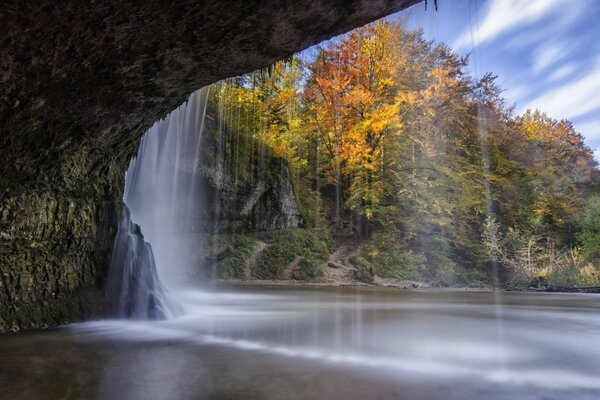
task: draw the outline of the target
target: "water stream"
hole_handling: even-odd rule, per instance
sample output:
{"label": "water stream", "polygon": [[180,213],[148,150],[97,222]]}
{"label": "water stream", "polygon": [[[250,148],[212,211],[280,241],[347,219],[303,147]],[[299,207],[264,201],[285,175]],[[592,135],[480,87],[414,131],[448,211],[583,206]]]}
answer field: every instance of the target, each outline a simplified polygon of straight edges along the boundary
{"label": "water stream", "polygon": [[205,87],[193,93],[186,102],[152,127],[141,140],[137,155],[131,162],[125,176],[124,209],[115,243],[110,275],[109,298],[111,303],[118,298],[117,316],[140,319],[166,318],[177,314],[181,311],[179,305],[174,302],[163,285],[172,290],[181,284],[186,266],[181,256],[184,251],[178,236],[198,230],[193,217],[197,208],[203,206],[197,182],[201,150],[202,134],[209,89]]}
{"label": "water stream", "polygon": [[497,305],[494,293],[457,290],[406,290],[364,287],[354,288],[241,286],[220,288],[214,292],[178,291],[173,295],[187,308],[182,316],[160,321],[113,320],[82,323],[56,330],[1,337],[0,385],[2,398],[11,399],[290,399],[415,399],[446,400],[481,399],[592,400],[600,397],[600,348],[596,342],[600,331],[600,297],[593,295],[529,293],[500,293],[505,332],[504,343],[499,342],[496,319]]}
{"label": "water stream", "polygon": [[163,319],[177,314],[177,308],[169,298],[167,292],[161,283],[157,273],[154,256],[151,245],[145,241],[138,225],[132,222],[129,210],[125,205],[120,218],[117,235],[115,239],[109,277],[109,281],[107,285],[107,306],[111,314],[126,318],[139,319]]}

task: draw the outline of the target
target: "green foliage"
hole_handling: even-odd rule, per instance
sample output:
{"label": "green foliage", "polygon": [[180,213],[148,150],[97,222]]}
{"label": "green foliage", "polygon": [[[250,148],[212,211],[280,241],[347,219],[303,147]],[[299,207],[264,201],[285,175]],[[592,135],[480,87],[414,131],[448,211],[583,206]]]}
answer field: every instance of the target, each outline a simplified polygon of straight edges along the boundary
{"label": "green foliage", "polygon": [[350,259],[354,265],[356,269],[355,279],[365,283],[373,283],[374,279],[374,274],[375,270],[372,264],[365,258],[359,255],[360,256],[355,256]]}
{"label": "green foliage", "polygon": [[385,277],[404,279],[421,279],[421,274],[425,269],[426,258],[423,254],[419,254],[405,248],[398,239],[397,232],[383,231],[374,233],[372,239],[361,247],[360,256],[356,258],[359,265],[370,268],[380,276]]}
{"label": "green foliage", "polygon": [[275,230],[258,233],[258,237],[270,245],[259,256],[254,272],[254,276],[259,279],[280,279],[285,270],[296,258],[300,258],[297,271],[292,271],[292,276],[298,276],[298,279],[315,278],[321,274],[317,271],[320,265],[326,261],[331,251],[333,244],[328,231],[321,229],[290,228],[292,229]]}
{"label": "green foliage", "polygon": [[282,274],[290,263],[293,262],[297,255],[295,246],[283,244],[274,244],[261,252],[253,273],[255,278],[260,279],[274,280],[284,278]]}
{"label": "green foliage", "polygon": [[582,246],[582,254],[586,261],[599,265],[600,265],[600,197],[596,196],[590,198],[584,212],[584,216],[581,222],[581,232],[578,237],[579,241]]}
{"label": "green foliage", "polygon": [[295,186],[295,193],[296,191],[299,206],[304,222],[304,226],[311,228],[316,228],[326,225],[326,220],[324,214],[324,209],[322,205],[322,200],[319,192],[310,188],[305,182],[300,180]]}
{"label": "green foliage", "polygon": [[557,249],[554,242],[549,239],[511,227],[507,228],[506,232],[502,232],[499,223],[490,218],[486,221],[483,241],[489,252],[490,261],[495,263],[507,269],[510,279],[510,284],[514,286],[541,288],[554,288],[595,286],[599,284],[600,273],[594,265],[586,261],[577,247],[566,249]]}
{"label": "green foliage", "polygon": [[296,280],[311,280],[316,279],[324,275],[321,265],[323,262],[323,260],[319,260],[312,257],[308,258],[302,258],[300,260],[297,267],[292,271],[292,278]]}
{"label": "green foliage", "polygon": [[256,238],[250,235],[236,234],[219,235],[217,239],[219,248],[223,249],[221,253],[226,256],[215,264],[215,274],[218,279],[246,279],[250,277],[245,276],[245,267],[253,253],[257,241]]}
{"label": "green foliage", "polygon": [[269,244],[284,244],[294,249],[300,255],[311,255],[326,259],[333,247],[333,242],[328,231],[323,229],[289,228],[291,229],[273,230],[257,233],[258,238]]}
{"label": "green foliage", "polygon": [[323,275],[321,265],[326,261],[331,251],[333,244],[329,233],[324,230],[297,228],[290,229],[265,231],[255,234],[224,234],[215,236],[213,246],[214,257],[220,258],[214,263],[214,277],[220,279],[246,279],[251,278],[245,275],[245,268],[255,251],[259,239],[269,245],[259,254],[252,277],[259,279],[277,279],[288,278],[281,275],[295,260],[299,261],[291,274],[292,279],[303,280],[315,279]]}
{"label": "green foliage", "polygon": [[586,264],[586,265],[577,269],[575,275],[570,279],[570,283],[574,286],[579,287],[600,287],[600,271],[597,267],[592,264]]}

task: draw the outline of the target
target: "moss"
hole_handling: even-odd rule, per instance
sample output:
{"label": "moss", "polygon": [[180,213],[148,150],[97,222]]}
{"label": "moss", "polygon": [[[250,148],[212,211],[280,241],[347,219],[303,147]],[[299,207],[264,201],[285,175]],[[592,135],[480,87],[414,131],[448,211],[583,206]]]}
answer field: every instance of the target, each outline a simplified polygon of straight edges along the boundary
{"label": "moss", "polygon": [[218,261],[217,260],[215,273],[217,278],[224,279],[247,279],[245,272],[245,268],[254,251],[257,241],[255,237],[251,235],[232,234],[230,235],[220,235],[218,240],[226,253],[226,257]]}
{"label": "moss", "polygon": [[328,231],[323,230],[296,228],[268,231],[257,234],[260,239],[271,245],[260,254],[253,275],[258,279],[282,279],[281,275],[288,265],[298,257],[302,257],[298,266],[291,274],[296,279],[313,279],[321,275],[320,264],[326,261],[332,250],[333,242]]}
{"label": "moss", "polygon": [[362,282],[367,283],[373,283],[374,279],[374,269],[371,263],[365,258],[361,256],[356,256],[351,258],[352,262],[356,268],[356,272],[354,278]]}
{"label": "moss", "polygon": [[292,271],[292,278],[296,280],[311,280],[316,279],[324,275],[323,271],[321,267],[322,262],[319,261],[312,258],[301,258],[299,262],[297,267]]}
{"label": "moss", "polygon": [[280,244],[288,246],[294,249],[297,254],[301,256],[313,256],[318,258],[327,259],[334,245],[333,241],[328,231],[323,229],[290,228],[281,230],[272,230],[259,233],[257,237],[269,244]]}
{"label": "moss", "polygon": [[219,279],[249,279],[245,272],[245,268],[255,251],[258,240],[263,241],[269,245],[258,256],[252,276],[257,279],[281,279],[284,271],[295,259],[300,258],[299,265],[293,272],[294,279],[314,279],[322,275],[320,266],[329,256],[333,243],[328,231],[302,228],[291,228],[289,229],[264,231],[256,234],[223,234],[212,237],[194,237],[190,239],[190,243],[203,243],[201,253],[209,255],[204,263],[205,269],[210,276]]}
{"label": "moss", "polygon": [[0,309],[0,330],[13,331],[21,329],[32,329],[49,327],[75,321],[79,321],[101,315],[104,295],[100,289],[92,287],[78,289],[61,298],[51,299],[41,303],[22,303],[9,309]]}
{"label": "moss", "polygon": [[258,279],[280,279],[282,274],[285,269],[296,257],[296,253],[294,246],[290,246],[283,244],[275,244],[265,249],[259,257],[254,272],[254,277]]}
{"label": "moss", "polygon": [[4,208],[11,214],[8,221],[2,225],[4,236],[0,244],[0,264],[6,267],[0,277],[0,330],[14,330],[53,326],[83,319],[103,305],[102,296],[97,295],[101,290],[113,245],[114,234],[117,228],[116,204],[103,198],[79,197],[70,194],[41,191],[11,195],[4,203]]}

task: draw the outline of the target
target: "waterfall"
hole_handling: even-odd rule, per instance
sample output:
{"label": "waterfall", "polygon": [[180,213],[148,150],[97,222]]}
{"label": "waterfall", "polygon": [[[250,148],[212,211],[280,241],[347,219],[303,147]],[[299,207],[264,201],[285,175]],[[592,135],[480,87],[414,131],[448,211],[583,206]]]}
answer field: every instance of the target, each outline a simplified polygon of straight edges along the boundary
{"label": "waterfall", "polygon": [[181,238],[199,230],[194,217],[201,206],[200,187],[197,183],[200,165],[202,134],[208,96],[208,86],[197,91],[190,96],[187,102],[171,113],[164,119],[154,124],[141,140],[137,155],[131,162],[125,175],[124,207],[115,242],[109,280],[109,305],[118,300],[118,305],[111,305],[112,310],[117,309],[120,317],[147,319],[166,318],[177,313],[177,306],[170,300],[165,287],[172,290],[185,281],[185,258]]}
{"label": "waterfall", "polygon": [[114,246],[109,278],[109,304],[112,312],[120,317],[139,319],[162,319],[167,318],[173,314],[175,308],[169,300],[167,294],[158,277],[155,265],[154,256],[150,244],[145,241],[139,226],[131,221],[129,209],[125,206],[122,211]]}

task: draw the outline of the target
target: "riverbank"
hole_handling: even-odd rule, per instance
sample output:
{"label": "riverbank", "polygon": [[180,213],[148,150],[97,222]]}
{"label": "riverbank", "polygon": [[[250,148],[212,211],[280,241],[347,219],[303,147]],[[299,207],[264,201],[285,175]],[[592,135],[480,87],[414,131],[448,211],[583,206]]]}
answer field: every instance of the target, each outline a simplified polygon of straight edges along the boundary
{"label": "riverbank", "polygon": [[353,287],[388,288],[404,290],[417,290],[421,289],[439,291],[481,291],[490,292],[494,291],[511,292],[542,293],[579,293],[600,294],[600,287],[560,287],[537,288],[527,287],[505,286],[498,288],[480,282],[476,285],[469,286],[465,285],[439,286],[426,282],[388,278],[382,278],[376,275],[373,283],[367,283],[356,280],[350,282],[342,281],[316,281],[286,280],[282,279],[276,280],[263,280],[251,279],[247,280],[235,279],[215,279],[212,282],[218,285],[229,286],[270,286],[283,287],[287,286],[292,287]]}

